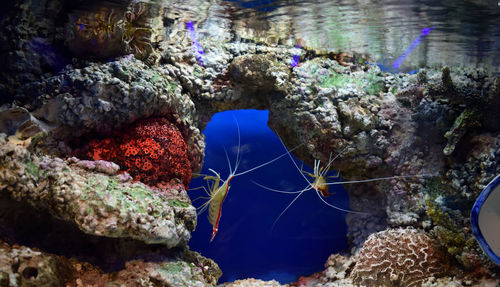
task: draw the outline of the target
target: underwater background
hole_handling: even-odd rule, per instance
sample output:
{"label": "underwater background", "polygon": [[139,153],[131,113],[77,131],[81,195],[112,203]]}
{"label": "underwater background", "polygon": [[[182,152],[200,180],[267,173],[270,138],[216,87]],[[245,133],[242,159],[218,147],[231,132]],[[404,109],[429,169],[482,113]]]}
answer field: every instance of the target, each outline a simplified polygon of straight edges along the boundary
{"label": "underwater background", "polygon": [[[0,286],[337,286],[427,286],[500,286],[500,258],[496,229],[498,217],[486,216],[493,222],[485,225],[480,216],[482,209],[500,216],[500,210],[494,199],[500,190],[500,2],[490,0],[440,1],[244,0],[20,0],[0,2],[0,246]],[[216,180],[214,171],[220,173],[219,189],[214,188]]]}
{"label": "underwater background", "polygon": [[[213,258],[225,271],[219,282],[229,282],[250,277],[268,280],[275,279],[283,283],[295,282],[298,277],[321,269],[326,259],[325,254],[347,251],[345,214],[322,204],[312,191],[307,192],[281,217],[276,226],[272,228],[274,221],[296,195],[274,193],[252,184],[251,180],[276,189],[294,191],[303,189],[307,184],[287,156],[276,162],[234,179],[225,202],[221,220],[220,229],[213,242],[208,242],[212,228],[205,216],[206,212],[199,216],[199,222],[190,242],[190,248]],[[281,155],[286,151],[275,133],[267,127],[268,111],[241,110],[219,113],[213,116],[204,131],[207,143],[204,167],[201,173],[210,174],[209,167],[226,176],[229,172],[223,148],[227,149],[233,169],[238,147],[238,132],[235,124],[239,125],[241,135],[240,154],[242,160],[238,171],[245,171]],[[347,193],[340,186],[330,187],[334,193],[328,200],[340,208],[348,209]],[[202,186],[205,182],[199,178],[191,180],[190,187]],[[203,196],[203,192],[190,191],[190,196],[195,199],[198,193]],[[311,172],[310,168],[304,170]]]}

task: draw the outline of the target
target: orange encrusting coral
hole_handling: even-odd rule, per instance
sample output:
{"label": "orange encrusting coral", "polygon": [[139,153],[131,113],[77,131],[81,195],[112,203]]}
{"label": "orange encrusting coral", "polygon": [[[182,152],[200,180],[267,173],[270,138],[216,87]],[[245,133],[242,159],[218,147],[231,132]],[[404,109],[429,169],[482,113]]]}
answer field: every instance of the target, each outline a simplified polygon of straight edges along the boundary
{"label": "orange encrusting coral", "polygon": [[156,186],[167,183],[174,178],[178,178],[187,187],[191,178],[191,169],[187,154],[187,146],[182,136],[177,127],[164,118],[152,118],[139,121],[124,131],[117,132],[111,137],[99,140],[92,140],[89,144],[86,150],[87,156],[95,160],[102,160],[113,161],[119,165],[137,180],[139,180],[151,186]]}

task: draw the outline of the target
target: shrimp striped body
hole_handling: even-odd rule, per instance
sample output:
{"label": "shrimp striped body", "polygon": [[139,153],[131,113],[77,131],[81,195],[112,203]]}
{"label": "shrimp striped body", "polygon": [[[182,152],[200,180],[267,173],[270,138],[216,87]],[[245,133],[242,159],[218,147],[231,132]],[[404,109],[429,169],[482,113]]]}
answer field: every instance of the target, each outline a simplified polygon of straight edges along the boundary
{"label": "shrimp striped body", "polygon": [[[241,161],[240,152],[240,131],[238,123],[235,118],[238,134],[238,141],[236,157],[234,165],[234,169],[231,165],[230,159],[225,149],[224,150],[229,170],[229,174],[226,180],[221,179],[220,174],[211,168],[207,169],[215,175],[204,175],[204,181],[206,179],[207,187],[203,186],[199,187],[205,191],[208,197],[198,197],[201,198],[207,198],[208,200],[196,209],[200,209],[199,214],[203,213],[208,208],[208,219],[213,228],[210,242],[212,242],[219,229],[219,224],[221,217],[222,204],[229,192],[231,182],[233,178],[243,175],[263,167],[276,161],[279,159],[288,155],[289,151],[273,159],[242,172],[237,173],[237,171]],[[291,152],[302,145],[300,145],[290,150]]]}
{"label": "shrimp striped body", "polygon": [[330,191],[329,193],[329,188],[326,181],[325,177],[321,176],[318,176],[314,181],[312,185],[312,188],[315,190],[319,191],[323,197],[327,197],[331,195]]}
{"label": "shrimp striped body", "polygon": [[[320,168],[320,160],[314,160],[314,170],[312,174],[299,167],[293,158],[290,151],[287,150],[287,154],[295,167],[307,184],[303,189],[295,191],[290,191],[275,189],[262,185],[254,181],[251,181],[258,186],[270,191],[287,194],[297,194],[293,200],[288,205],[279,215],[274,222],[271,229],[273,229],[280,218],[303,193],[310,190],[314,190],[320,200],[326,205],[330,207],[344,212],[367,215],[367,213],[340,208],[326,201],[323,197],[328,197],[333,193],[329,192],[329,185],[336,185],[371,182],[383,180],[393,179],[416,178],[434,176],[429,174],[392,176],[369,179],[344,181],[328,182],[329,178],[340,178],[340,173],[330,176],[326,176],[334,160],[340,156],[346,149],[345,147],[339,154],[332,158],[331,153],[327,163],[324,167]],[[286,147],[280,138],[281,143],[286,151]],[[306,176],[310,176],[313,180],[308,179]]]}
{"label": "shrimp striped body", "polygon": [[214,180],[214,184],[212,189],[210,192],[211,201],[210,201],[208,209],[208,218],[213,228],[211,237],[210,242],[213,240],[218,231],[219,222],[221,217],[222,204],[226,197],[228,193],[230,186],[230,182],[234,176],[229,177],[227,181],[220,186],[219,187],[220,181],[220,175],[217,173],[217,177],[209,176],[204,179],[210,179]]}
{"label": "shrimp striped body", "polygon": [[[335,176],[325,177],[327,170],[328,172],[329,165],[323,168],[319,168],[320,162],[320,161],[315,160],[314,167],[314,173],[309,173],[301,170],[302,172],[303,173],[315,179],[311,185],[312,189],[316,190],[316,191],[320,192],[323,197],[327,197],[333,194],[329,192],[329,188],[327,178],[333,177],[334,178],[339,178],[339,173]],[[330,156],[330,160],[331,162],[331,158]]]}

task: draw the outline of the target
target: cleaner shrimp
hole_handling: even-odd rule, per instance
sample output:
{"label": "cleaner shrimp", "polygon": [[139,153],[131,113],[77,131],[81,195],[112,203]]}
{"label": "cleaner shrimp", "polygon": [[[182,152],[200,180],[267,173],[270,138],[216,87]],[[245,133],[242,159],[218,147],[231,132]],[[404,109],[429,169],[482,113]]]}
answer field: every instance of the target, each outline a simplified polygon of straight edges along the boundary
{"label": "cleaner shrimp", "polygon": [[208,217],[209,221],[212,226],[212,233],[210,242],[212,242],[219,229],[219,223],[221,218],[222,206],[223,203],[228,194],[229,190],[231,186],[231,182],[235,177],[243,175],[258,169],[272,163],[285,156],[302,145],[297,146],[283,154],[271,160],[239,173],[237,171],[241,161],[240,152],[240,133],[239,124],[235,118],[238,132],[238,148],[234,166],[234,170],[231,166],[231,163],[225,147],[224,150],[229,169],[229,174],[225,180],[223,180],[218,172],[210,168],[208,170],[215,175],[204,175],[204,179],[207,183],[207,187],[204,186],[198,187],[204,190],[208,197],[200,197],[196,199],[203,198],[209,199],[196,209],[200,209],[198,215],[202,214],[208,208]]}
{"label": "cleaner shrimp", "polygon": [[[329,178],[340,178],[340,172],[333,176],[328,176],[326,175],[332,164],[347,148],[346,147],[332,159],[331,153],[327,165],[320,169],[320,161],[315,159],[313,173],[303,171],[302,167],[299,168],[291,154],[291,150],[286,152],[294,165],[301,175],[308,184],[303,189],[296,191],[289,191],[274,189],[258,183],[252,180],[253,183],[262,188],[274,192],[288,194],[298,194],[280,214],[273,223],[271,230],[272,230],[283,215],[303,193],[310,190],[314,190],[320,200],[325,204],[330,207],[344,212],[358,214],[366,215],[369,213],[344,209],[327,202],[324,198],[330,196],[329,187],[331,185],[338,185],[345,184],[362,183],[393,179],[423,177],[432,176],[427,174],[402,176],[393,176],[370,179],[360,180],[341,181],[333,182],[328,182]],[[286,151],[286,147],[280,138],[281,143]],[[312,181],[306,177],[306,175],[312,178]]]}

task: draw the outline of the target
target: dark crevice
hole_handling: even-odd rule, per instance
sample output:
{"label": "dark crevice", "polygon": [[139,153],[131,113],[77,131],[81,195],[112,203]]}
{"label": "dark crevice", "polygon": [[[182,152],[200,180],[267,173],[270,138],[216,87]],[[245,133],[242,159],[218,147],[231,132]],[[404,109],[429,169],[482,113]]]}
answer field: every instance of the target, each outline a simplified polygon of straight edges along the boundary
{"label": "dark crevice", "polygon": [[33,267],[26,267],[22,272],[23,277],[27,279],[33,280],[37,278],[38,274],[38,269]]}
{"label": "dark crevice", "polygon": [[[126,261],[141,259],[145,261],[158,262],[174,258],[182,258],[184,247],[169,249],[164,245],[158,244],[146,244],[140,241],[127,238],[110,238],[86,234],[81,231],[76,225],[62,220],[56,219],[46,211],[38,210],[25,203],[16,201],[7,196],[5,191],[0,191],[0,240],[12,245],[16,244],[38,249],[42,251],[71,258],[72,257],[80,261],[90,263],[100,268],[105,272],[114,272],[124,269]],[[36,277],[37,272],[28,268],[23,270],[23,277]],[[20,266],[12,266],[12,270],[17,270]]]}

